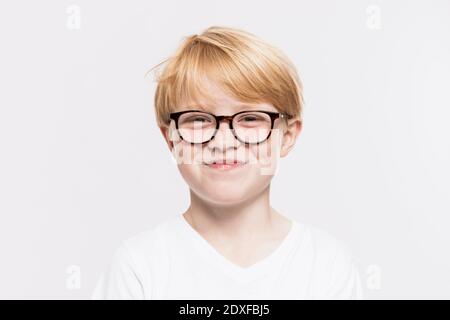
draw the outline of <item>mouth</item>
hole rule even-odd
[[[205,163],[203,164],[209,168],[220,171],[227,171],[243,167],[246,165],[246,162],[236,161],[228,161],[224,162],[219,162]]]

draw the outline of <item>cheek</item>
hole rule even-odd
[[[278,164],[279,155],[280,151],[279,152],[280,145],[277,139],[269,139],[267,142],[262,144],[251,147],[252,158],[254,158],[254,164],[258,167],[260,175],[274,175],[276,171]]]
[[[205,149],[199,145],[192,145],[184,141],[180,141],[175,143],[172,152],[173,157],[174,157],[179,165],[186,165],[197,164],[202,163],[204,158],[202,150]]]
[[[191,164],[183,163],[179,164],[178,168],[182,176],[191,189],[210,198],[221,198],[225,199],[238,198],[243,195],[251,195],[265,188],[270,182],[273,176],[274,168],[276,168],[276,159],[271,159],[271,156],[260,153],[259,160],[257,153],[249,152],[248,157],[249,163],[242,167],[225,172],[210,168],[200,163],[195,163]]]
[[[195,183],[211,185],[211,184],[228,186],[233,183],[244,185],[257,184],[266,181],[265,176],[271,176],[275,174],[278,163],[279,147],[278,140],[272,137],[266,141],[268,142],[258,145],[242,146],[235,151],[238,159],[244,160],[248,163],[245,168],[225,173],[218,173],[203,165],[203,160],[211,158],[208,150],[206,146],[194,146],[182,141],[174,145],[173,155],[177,162],[180,171],[182,175],[189,184]]]
[[[233,172],[231,171],[225,173],[216,171],[203,165],[191,165],[183,164],[179,166],[180,172],[190,189],[203,199],[219,204],[228,204],[241,202],[258,194],[268,186],[273,176],[265,173],[258,164],[248,164],[244,167]]]
[[[236,158],[248,161],[247,165],[242,168],[225,172],[218,172],[203,165],[203,159],[207,159],[209,150],[206,146],[193,146],[184,142],[180,142],[174,145],[174,156],[177,161],[179,170],[183,178],[189,186],[195,193],[204,198],[219,203],[225,203],[241,201],[258,193],[268,186],[272,178],[276,171],[279,151],[279,146],[276,139],[270,139],[261,145],[241,146],[236,150]]]

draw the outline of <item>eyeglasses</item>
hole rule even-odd
[[[215,136],[219,128],[221,120],[225,120],[229,122],[229,127],[233,133],[234,137],[238,140],[246,144],[259,144],[267,140],[270,136],[274,125],[274,121],[279,118],[285,118],[289,119],[294,116],[283,113],[257,110],[253,111],[242,111],[230,116],[217,116],[207,112],[195,110],[187,110],[183,111],[170,113],[168,118],[175,120],[175,125],[181,139],[192,144],[203,144],[212,140]]]

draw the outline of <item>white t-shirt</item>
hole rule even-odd
[[[161,222],[157,225],[126,240],[117,248],[108,268],[101,276],[92,295],[92,299],[204,299],[208,300],[227,299],[362,299],[362,293],[359,272],[346,245],[336,239],[326,232],[312,226],[304,224],[292,219],[293,224],[288,234],[274,252],[249,267],[240,267],[223,256],[185,220],[184,216],[180,215]]]

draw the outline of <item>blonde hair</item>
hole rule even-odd
[[[216,26],[212,26],[199,35],[193,35],[186,37],[173,55],[154,67],[150,71],[165,63],[165,68],[156,75],[157,85],[154,101],[157,122],[160,127],[169,124],[168,115],[187,100],[197,102],[199,97],[215,100],[203,86],[205,80],[212,81],[228,94],[240,101],[247,103],[270,103],[279,111],[302,119],[303,101],[303,87],[294,65],[281,51],[252,34],[239,29]]]

